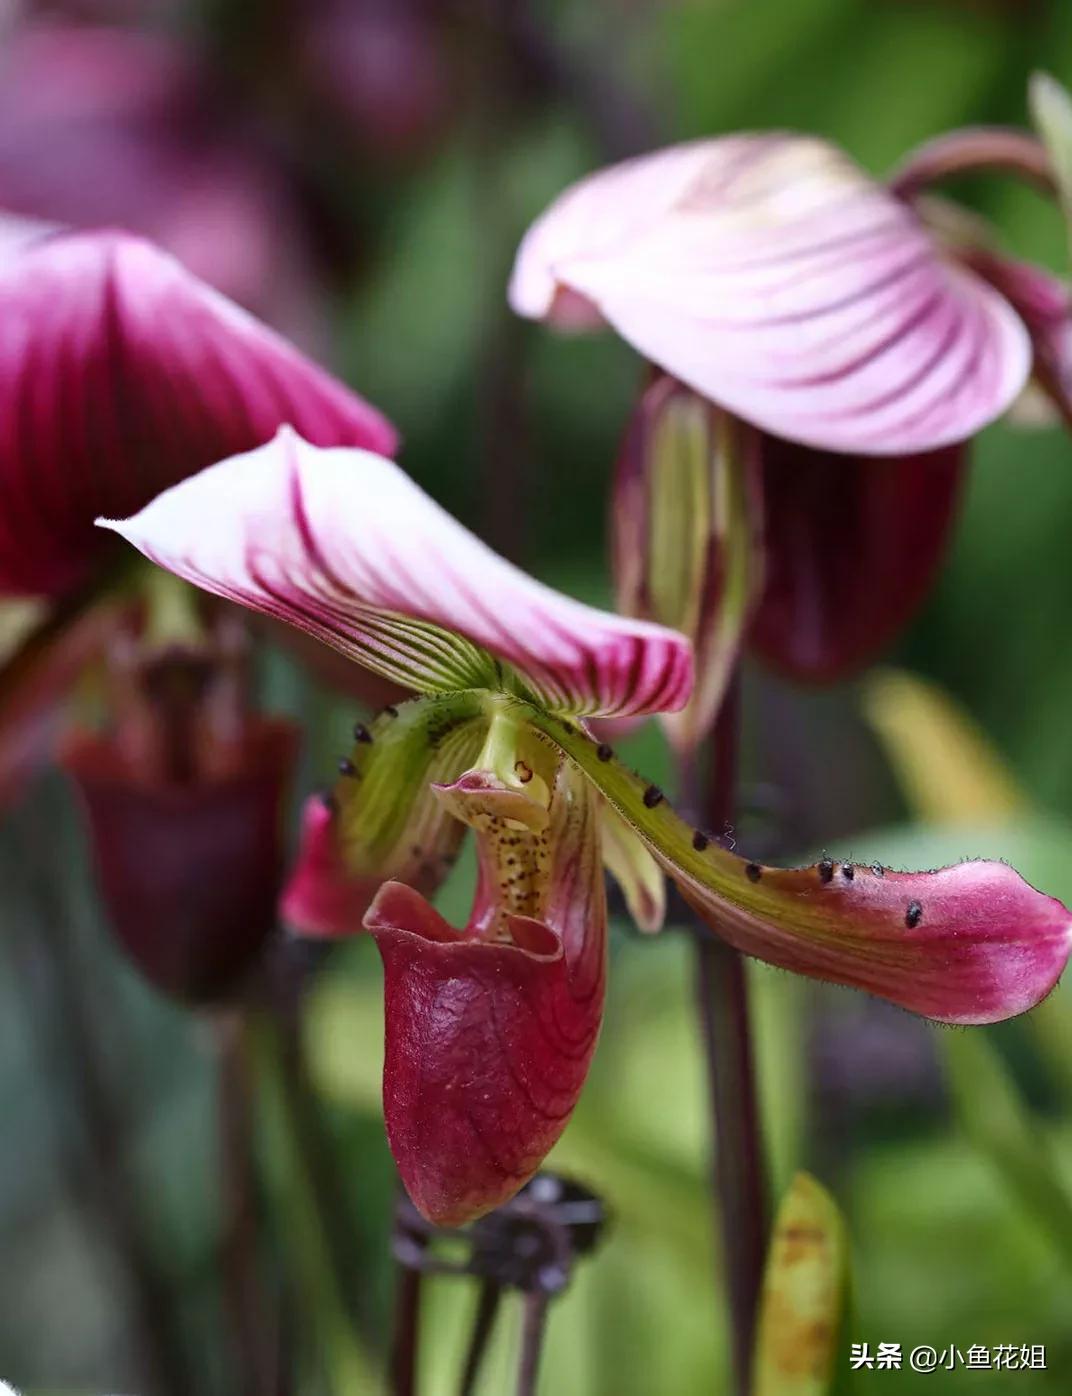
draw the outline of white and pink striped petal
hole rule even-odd
[[[392,462],[373,453],[343,448],[321,450],[285,429],[263,448],[226,460],[173,487],[127,521],[102,521],[154,561],[200,587],[298,627],[394,682],[421,692],[522,685],[552,710],[581,714],[620,714],[677,710],[687,701],[692,683],[692,653],[688,641],[673,630],[600,612],[538,583],[494,553],[453,519]]]
[[[863,454],[917,453],[965,439],[1006,410],[1024,385],[1031,363],[1025,327],[1005,299],[975,274],[954,264],[908,207],[826,142],[794,135],[742,135],[679,146],[600,172],[570,189],[537,221],[521,245],[511,285],[511,303],[521,314],[575,325],[604,320],[641,353],[711,400],[775,434],[816,447]]]
[[[226,456],[261,445],[286,423],[323,445],[346,445],[393,453],[397,434],[379,412],[261,323],[203,283],[154,245],[126,233],[105,231],[41,237],[0,257],[0,589],[8,593],[58,595],[76,589],[92,574],[110,540],[92,527],[96,515],[124,516],[140,508],[164,488]]]

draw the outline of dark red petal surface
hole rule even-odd
[[[512,942],[474,938],[487,928],[487,914],[498,893],[483,879],[468,932],[458,933],[415,891],[399,883],[386,883],[366,918],[384,960],[386,1005],[385,1114],[392,1150],[407,1190],[420,1212],[439,1225],[459,1225],[506,1201],[531,1177],[566,1125],[585,1080],[601,1022],[604,995],[606,914],[593,796],[581,787],[555,851],[551,890],[541,920],[512,915],[499,923]]]
[[[820,683],[837,681],[864,667],[899,637],[928,593],[942,559],[956,512],[966,453],[962,446],[927,454],[884,460],[819,452],[771,437],[763,438],[763,482],[766,522],[767,584],[749,635],[751,646],[775,668],[799,680]]]

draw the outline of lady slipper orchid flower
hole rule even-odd
[[[700,540],[695,512],[679,511],[692,540],[679,541],[671,559],[651,551],[648,592],[666,590],[654,571],[692,558],[692,574],[669,608],[639,591],[636,576],[619,578],[620,599],[633,612],[688,626],[700,652],[709,647],[711,624],[722,625],[720,668],[725,672],[743,636],[766,659],[795,677],[828,682],[861,667],[906,624],[929,587],[952,522],[969,438],[1011,406],[1036,364],[1053,354],[1053,279],[1040,272],[1018,288],[1007,260],[958,245],[940,235],[910,200],[867,176],[833,145],[810,137],[778,133],[737,135],[680,145],[600,171],[566,190],[532,226],[520,247],[509,290],[514,310],[565,329],[612,327],[667,378],[649,388],[627,435],[615,524],[627,530],[616,554],[636,558],[635,537],[657,528],[650,511],[629,522],[646,493],[668,494],[666,455],[693,458],[693,496],[704,496],[704,473],[737,473],[727,492],[744,497],[743,472],[757,473],[765,522],[749,573],[752,587],[722,607],[718,526]],[[696,439],[698,411],[682,405],[692,393],[709,405],[707,466]],[[691,727],[702,727],[718,704],[718,684],[707,682]],[[744,533],[760,536],[756,511]],[[645,475],[656,479],[649,490],[635,488]]]
[[[220,463],[169,490],[128,521],[102,521],[158,564],[213,593],[289,622],[417,694],[361,726],[332,797],[307,824],[305,854],[285,900],[290,919],[321,935],[369,929],[380,948],[386,975],[385,1113],[394,1155],[415,1204],[433,1221],[455,1225],[502,1202],[524,1184],[563,1129],[582,1087],[600,1023],[604,991],[606,915],[600,859],[604,823],[658,864],[714,930],[740,949],[786,969],[865,989],[931,1018],[958,1023],[990,1022],[1028,1009],[1053,987],[1068,957],[1072,920],[1062,904],[1036,891],[1003,863],[969,862],[939,872],[912,874],[831,862],[785,871],[741,859],[677,817],[659,790],[625,768],[586,728],[588,718],[680,710],[689,698],[693,675],[689,642],[674,631],[590,609],[526,577],[454,522],[394,464],[369,452],[313,447],[286,430],[265,447]],[[466,927],[455,930],[427,903],[465,828],[475,832],[480,873]]]
[[[25,646],[0,672],[0,801],[11,793],[7,772],[23,774],[44,759],[55,723],[54,714],[83,667],[103,654],[110,627],[109,565],[116,555],[93,522],[97,515],[131,513],[165,488],[223,456],[263,444],[286,422],[321,444],[348,444],[393,453],[397,435],[380,413],[266,327],[185,270],[172,257],[138,237],[115,231],[40,236],[0,260],[0,532],[0,596],[40,596],[52,603]]]
[[[115,633],[108,648],[113,691],[110,730],[67,736],[62,764],[75,783],[87,818],[102,900],[113,931],[130,960],[159,990],[193,1005],[225,999],[239,989],[277,925],[276,903],[284,869],[283,811],[298,746],[298,730],[287,721],[265,717],[248,708],[247,639],[234,613],[220,617],[195,642],[152,644],[127,627]]]

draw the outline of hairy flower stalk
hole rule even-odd
[[[589,717],[681,711],[692,693],[692,647],[677,631],[592,610],[529,579],[469,535],[385,458],[355,449],[320,450],[285,430],[268,446],[224,461],[166,492],[131,519],[107,524],[156,562],[211,592],[293,624],[415,694],[359,728],[331,800],[307,821],[304,852],[284,902],[290,921],[320,936],[371,930],[384,959],[386,984],[385,1110],[399,1170],[418,1207],[433,1221],[456,1223],[480,1214],[518,1191],[565,1126],[583,1084],[599,1028],[604,994],[606,912],[600,868],[608,811],[619,839],[643,849],[717,933],[738,949],[801,973],[860,987],[944,1022],[986,1022],[1025,1010],[1051,989],[1067,960],[1072,922],[1061,904],[1033,890],[1005,864],[970,862],[936,873],[910,874],[831,863],[784,871],[743,860],[676,815],[658,789],[631,772],[586,730]],[[480,869],[470,918],[460,930],[447,925],[426,899],[448,868],[466,829],[476,837]]]

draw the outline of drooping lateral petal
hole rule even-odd
[[[763,588],[763,551],[760,434],[663,374],[644,391],[633,413],[619,457],[611,508],[611,534],[618,607],[622,612],[666,625],[685,633],[694,644],[696,682],[690,701],[681,712],[663,716],[663,725],[678,752],[689,752],[706,734],[716,716],[747,625]]]
[[[604,990],[606,915],[597,828],[598,800],[564,762],[546,833],[550,855],[549,879],[538,917],[515,914],[502,885],[488,886],[486,870],[467,931],[455,932],[416,892],[395,882],[385,885],[366,918],[384,959],[386,983],[385,1112],[391,1147],[407,1190],[420,1212],[439,1225],[459,1225],[506,1201],[531,1177],[566,1125],[584,1082],[601,1023]],[[494,821],[495,793],[488,791],[481,810]],[[494,836],[485,819],[475,818],[479,838]],[[490,907],[498,905],[493,939],[488,939]],[[499,866],[503,882],[511,874],[506,851]],[[466,798],[480,801],[475,785]]]
[[[432,784],[453,780],[479,752],[486,724],[479,694],[467,693],[411,700],[386,709],[370,723],[357,726],[355,743],[342,775],[327,801],[316,796],[305,805],[299,854],[281,901],[281,914],[290,928],[309,936],[342,936],[361,932],[364,914],[384,881],[399,880],[430,897],[451,868],[465,830],[433,794]]]
[[[4,504],[0,522],[0,591],[55,594],[80,582],[109,540],[92,526],[97,515],[127,516],[165,488],[224,456],[260,445],[287,422],[313,441],[393,451],[396,433],[378,412],[264,326],[187,273],[177,262],[145,241],[122,233],[86,233],[46,237],[0,265],[0,471]]]
[[[312,937],[337,937],[351,934],[361,929],[364,915],[382,884],[382,878],[352,873],[343,859],[337,837],[335,812],[322,796],[311,796],[304,803],[298,853],[280,900],[280,916],[286,926],[297,933]]]
[[[1008,408],[1026,380],[1031,356],[1023,328],[1010,306],[986,284],[945,257],[912,210],[830,145],[807,136],[769,134],[735,136],[680,145],[600,172],[568,190],[532,228],[520,248],[511,288],[512,305],[523,315],[552,318],[562,289],[590,305],[638,351],[711,400],[774,434],[820,448],[865,454],[913,454],[965,439]]]
[[[936,1021],[965,1024],[995,1022],[1026,1011],[1045,997],[1059,980],[1072,947],[1072,916],[1060,902],[1035,890],[1004,862],[969,861],[934,872],[908,873],[825,860],[811,867],[783,870],[745,861],[686,825],[659,794],[614,759],[602,760],[599,748],[569,722],[518,704],[519,713],[592,779],[611,805],[638,832],[687,900],[718,934],[743,952],[798,973],[865,990]]]
[[[540,700],[555,709],[580,713],[634,713],[676,709],[686,701],[692,681],[691,651],[687,639],[662,627],[616,617],[581,604],[535,581],[498,556],[449,516],[392,462],[364,451],[319,449],[284,430],[267,447],[223,462],[166,492],[129,521],[108,523],[152,560],[210,591],[292,623],[396,683],[423,692],[519,685],[499,661],[505,661]]]
[[[764,436],[761,447],[765,524],[766,583],[748,634],[749,645],[779,671],[804,682],[835,682],[864,667],[897,639],[928,594],[944,556],[956,516],[968,451],[956,445],[930,454],[884,459],[846,457]]]

